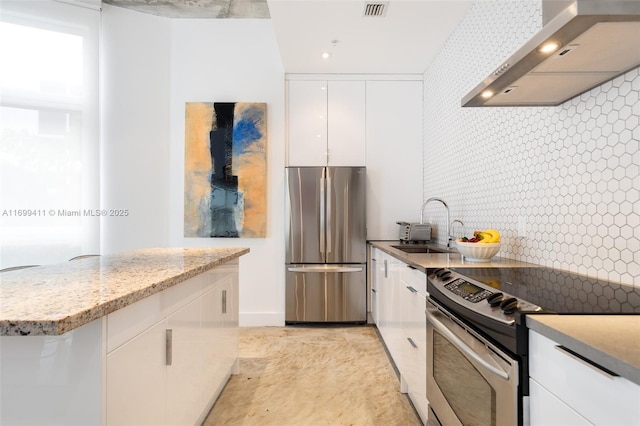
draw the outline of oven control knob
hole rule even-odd
[[[445,279],[445,275],[447,277],[451,275],[450,271],[449,271],[446,269],[441,269],[437,271],[436,272],[435,274],[437,278],[441,279]]]
[[[501,292],[497,292],[492,294],[486,299],[487,301],[491,307],[495,307],[499,305],[503,300],[504,295]]]
[[[503,311],[506,314],[510,314],[514,312],[518,309],[518,302],[516,298],[510,297],[512,298],[508,298],[501,302],[500,307]]]

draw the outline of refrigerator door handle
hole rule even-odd
[[[326,167],[322,171],[320,186],[320,227],[319,234],[320,252],[322,256],[324,261],[326,261],[325,250],[325,232],[326,228],[325,217],[325,194],[326,172]]]
[[[326,236],[327,240],[326,249],[327,256],[331,253],[332,243],[332,217],[331,213],[332,203],[332,189],[331,176],[327,171],[326,183],[327,183],[327,194],[326,201],[327,205],[326,218]]]
[[[313,273],[324,272],[328,273],[339,272],[362,272],[364,267],[356,266],[327,266],[319,265],[317,266],[295,267],[288,267],[287,270],[291,272],[300,272],[307,273],[305,272]]]

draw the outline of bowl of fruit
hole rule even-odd
[[[456,240],[456,245],[460,253],[466,261],[475,262],[488,262],[500,251],[500,232],[494,229],[489,229],[482,231],[474,231],[474,236],[470,238],[463,237]]]

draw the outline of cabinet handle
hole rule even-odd
[[[568,356],[601,374],[609,378],[618,377],[619,375],[614,372],[575,352],[561,345],[555,345],[555,348]]]
[[[166,346],[165,350],[166,356],[166,365],[170,366],[171,364],[172,366],[172,329],[166,329]]]
[[[222,313],[225,314],[227,313],[227,290],[223,290],[222,293]]]
[[[415,343],[412,338],[408,337],[407,339],[411,345],[414,349],[417,349],[418,347]]]
[[[410,291],[414,293],[417,293],[417,290],[411,286],[406,286],[406,288]]]
[[[375,293],[378,291],[374,288],[373,288],[370,290],[374,293]]]
[[[387,278],[388,278],[388,262],[385,258],[384,263],[384,277]]]

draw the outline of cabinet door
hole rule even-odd
[[[237,280],[232,279],[228,279],[220,286],[221,309],[221,313],[223,340],[222,339],[223,349],[223,358],[222,362],[226,374],[228,373],[236,361],[238,357],[239,329],[238,296]]]
[[[388,263],[387,282],[389,290],[389,298],[388,323],[387,325],[389,338],[385,342],[393,359],[399,369],[401,369],[402,359],[403,338],[402,323],[401,299],[402,295],[401,290],[400,274],[405,265],[402,262],[391,256],[387,256]]]
[[[403,369],[401,373],[408,388],[409,396],[423,421],[426,422],[428,410],[426,390],[426,365],[427,361],[426,340],[426,318],[425,314],[426,304],[426,275],[422,272],[405,265],[401,273],[401,306],[403,339],[402,362]]]
[[[328,166],[365,166],[365,81],[328,81]]]
[[[205,379],[202,373],[204,366],[204,361],[199,342],[201,337],[200,324],[200,300],[196,299],[168,317],[167,327],[172,331],[171,363],[167,368],[167,384],[166,388],[167,408],[167,424],[196,424],[202,409],[201,401],[203,388],[205,384]]]
[[[530,420],[529,422],[530,426],[587,426],[593,425],[564,403],[557,397],[543,387],[534,380],[530,379],[530,410]]]
[[[110,425],[160,425],[166,423],[166,407],[165,403],[166,375],[165,356],[167,321],[163,320],[107,355],[106,370],[107,389],[106,412],[106,422]]]
[[[222,312],[222,286],[217,286],[202,296],[202,322],[203,328],[202,351],[204,355],[204,366],[202,372],[203,377],[205,377],[205,387],[203,393],[203,397],[209,399],[216,394],[218,388],[226,373],[223,364],[225,347],[224,342],[224,334]],[[202,401],[207,403],[210,401]]]
[[[370,256],[369,267],[371,268],[369,272],[370,274],[370,287],[371,313],[371,317],[374,323],[379,326],[379,315],[378,311],[379,307],[379,303],[378,299],[379,295],[377,282],[378,283],[379,276],[380,263],[378,259],[378,250],[374,247],[370,247]]]
[[[591,423],[605,425],[640,425],[640,386],[622,377],[608,375],[596,367],[571,355],[554,341],[530,329],[529,334],[529,355],[530,377]],[[538,404],[531,395],[531,406]]]
[[[418,218],[423,196],[422,190],[423,180],[422,132],[423,126],[422,81],[366,81],[366,161],[368,185],[367,190],[367,240],[398,240],[398,220],[412,221]]]
[[[288,166],[327,166],[327,81],[300,81],[292,80],[288,82],[287,122],[288,130]]]

